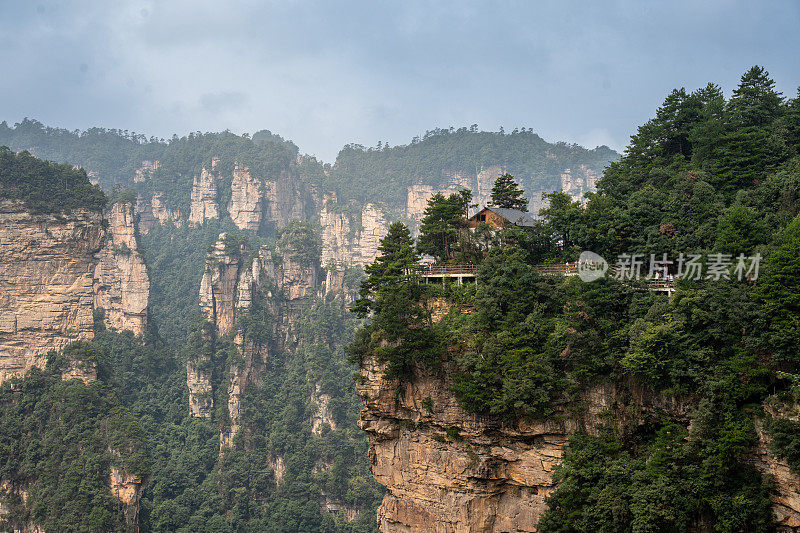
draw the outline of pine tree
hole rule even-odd
[[[371,310],[378,311],[380,307],[379,293],[386,289],[392,290],[400,285],[409,278],[409,272],[419,263],[419,257],[415,252],[410,232],[407,226],[399,221],[391,225],[386,236],[382,239],[378,249],[379,254],[373,263],[365,267],[366,278],[362,281],[358,299],[351,310],[361,317],[366,317]]]
[[[783,231],[778,248],[771,254],[762,274],[758,280],[757,293],[766,306],[768,317],[768,329],[764,336],[772,348],[777,359],[800,364],[800,217],[799,215]]]
[[[774,167],[789,156],[788,151],[782,140],[775,133],[772,127],[773,123],[784,111],[783,99],[780,93],[774,90],[775,83],[769,76],[768,72],[761,67],[755,66],[743,75],[739,86],[734,92],[725,109],[725,131],[720,140],[711,169],[718,179],[717,187],[730,194],[739,189],[751,187],[764,177],[765,171]]]
[[[501,208],[517,209],[523,211],[528,211],[528,201],[524,196],[524,190],[522,190],[514,179],[512,175],[505,173],[497,178],[491,192],[491,199],[489,206]]]
[[[459,230],[465,226],[467,213],[472,197],[471,190],[465,189],[446,197],[441,193],[435,194],[428,202],[420,227],[420,235],[418,240],[417,249],[420,254],[428,254],[440,260],[445,260],[451,257],[453,247],[458,240]]]
[[[769,77],[769,73],[762,67],[754,66],[741,77],[740,85],[735,89],[728,105],[728,120],[743,126],[763,126],[769,124],[781,114],[783,99],[781,93],[775,91],[775,82]]]

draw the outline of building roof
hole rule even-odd
[[[511,223],[517,226],[528,227],[534,226],[536,220],[532,214],[530,213],[515,209],[492,207],[486,206],[488,207],[483,208],[491,211],[507,220]]]

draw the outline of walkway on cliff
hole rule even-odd
[[[444,283],[447,279],[455,281],[459,284],[463,284],[465,280],[469,282],[477,282],[477,266],[471,263],[462,264],[428,264],[420,265],[418,272],[419,276],[424,279],[426,283],[433,282],[439,282]],[[534,266],[542,275],[578,276],[578,262],[571,263],[540,264]],[[663,292],[670,296],[675,290],[675,284],[673,279],[657,278],[643,278],[642,280],[650,291]]]

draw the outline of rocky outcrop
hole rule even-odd
[[[152,197],[150,204],[151,204],[151,212],[154,219],[162,225],[173,223],[176,227],[182,226],[183,222],[180,212],[178,210],[168,208],[164,200],[162,192],[155,192]]]
[[[319,269],[316,263],[304,263],[298,260],[299,251],[290,246],[282,247],[276,273],[278,286],[289,303],[311,298],[315,295],[319,276]]]
[[[228,234],[222,233],[219,237],[208,256],[200,288],[200,307],[203,318],[215,325],[217,335],[224,336],[233,332],[236,294],[236,283],[238,279],[241,260],[241,246],[229,238]]]
[[[442,171],[442,186],[436,187],[420,184],[412,185],[407,188],[407,197],[405,209],[405,216],[412,220],[419,221],[422,217],[428,201],[432,196],[438,192],[448,195],[466,188],[471,190],[473,194],[473,202],[481,206],[489,202],[491,195],[491,190],[497,177],[505,171],[503,167],[496,165],[476,168],[474,175],[458,171]]]
[[[321,264],[326,267],[330,266],[339,270],[352,259],[355,236],[351,226],[351,216],[349,212],[339,208],[335,194],[325,195],[320,214],[321,235],[322,243]]]
[[[129,330],[138,335],[144,334],[147,326],[147,314],[150,284],[145,264],[137,244],[133,205],[129,203],[116,202],[107,214],[108,232],[106,243],[96,257],[96,264],[94,272],[94,307],[104,311],[104,319],[106,326],[121,330]]]
[[[264,179],[264,220],[270,222],[277,226],[284,226],[292,220],[307,220],[316,214],[318,198],[316,191],[310,184],[305,184],[294,175],[284,172],[276,179]]]
[[[113,495],[118,498],[123,505],[126,525],[126,531],[132,532],[139,532],[139,511],[142,492],[144,488],[144,481],[140,476],[132,475],[117,467],[112,465],[110,470],[109,481],[109,485]]]
[[[500,419],[465,413],[450,391],[452,384],[447,373],[434,375],[417,369],[412,379],[401,386],[397,381],[384,379],[385,366],[371,357],[362,362],[357,390],[365,405],[358,425],[369,435],[369,459],[374,478],[386,487],[387,493],[378,511],[378,524],[381,532],[534,532],[540,516],[547,508],[546,497],[554,491],[553,472],[565,453],[570,435],[579,430],[594,433],[603,421],[602,413],[608,410],[623,428],[632,423],[636,415],[645,412],[667,412],[688,426],[691,404],[672,397],[665,397],[631,384],[607,384],[588,390],[579,401],[583,414],[561,412],[544,421],[507,424]],[[769,438],[758,419],[755,424],[760,439],[750,457],[757,468],[770,477],[774,487],[770,495],[779,531],[800,531],[800,476],[790,471],[788,465],[769,451]],[[768,404],[764,409],[771,414],[778,414],[778,409]],[[795,410],[790,417],[800,418]]]
[[[222,337],[231,336],[238,355],[228,366],[222,385],[226,389],[228,418],[220,434],[221,448],[230,447],[241,427],[241,399],[247,387],[259,381],[265,364],[271,353],[292,344],[295,308],[316,294],[319,274],[316,262],[304,264],[297,261],[297,251],[284,242],[279,256],[274,258],[271,248],[263,247],[255,254],[222,233],[208,255],[200,290],[201,313],[207,325],[203,333],[205,342],[211,345]],[[214,394],[211,369],[214,350],[208,349],[192,356],[187,362],[187,380],[191,416],[208,418],[212,416]],[[256,300],[260,309],[267,312],[252,317],[256,322],[249,331],[244,328],[242,318],[252,314]]]
[[[189,223],[192,225],[199,225],[208,219],[219,219],[216,177],[210,172],[206,168],[202,168],[200,175],[194,177],[191,197]]]
[[[586,203],[585,193],[596,191],[596,182],[599,177],[599,173],[583,164],[574,169],[567,168],[562,171],[560,176],[561,182],[561,190],[570,195],[573,199],[582,203]]]
[[[222,233],[207,257],[204,273],[201,282],[199,295],[201,314],[206,323],[202,333],[205,345],[203,350],[190,356],[187,361],[187,386],[189,390],[189,406],[191,417],[211,418],[213,409],[212,364],[213,349],[209,348],[216,337],[228,335],[233,333],[235,314],[236,288],[241,260],[241,249],[239,245],[228,240],[228,235]]]
[[[312,417],[312,433],[319,435],[323,432],[323,427],[327,427],[331,430],[335,430],[337,426],[333,414],[329,405],[331,398],[330,394],[321,392],[320,384],[316,384],[315,392],[312,396],[312,401],[316,406],[316,410]]]
[[[363,266],[372,263],[378,255],[378,248],[382,239],[388,232],[389,222],[384,209],[374,204],[370,203],[364,206],[361,215],[361,227],[358,236],[358,242],[357,253],[354,254],[352,263]]]
[[[563,455],[569,434],[579,426],[579,422],[567,421],[509,427],[496,420],[481,417],[464,412],[449,391],[448,384],[435,377],[419,374],[401,390],[397,382],[384,380],[385,367],[374,360],[367,360],[362,363],[358,391],[365,405],[359,425],[369,435],[369,459],[374,478],[386,487],[387,493],[378,511],[378,526],[382,532],[480,532],[535,531],[538,518],[546,508],[545,499],[554,489],[552,478],[553,469]],[[611,400],[606,391],[598,391],[592,399],[588,425],[595,423],[596,414],[609,406]]]
[[[32,214],[21,204],[2,200],[0,204],[0,382],[22,374],[34,366],[44,368],[47,351],[61,349],[72,341],[93,339],[93,288],[94,256],[102,247],[104,236],[101,213],[84,210],[77,210],[60,215],[44,214]],[[93,372],[75,367],[69,376],[89,380],[93,378]]]
[[[262,194],[260,180],[252,177],[247,167],[241,166],[237,163],[233,172],[231,187],[231,198],[228,204],[227,208],[231,218],[238,228],[256,231],[260,228],[262,213]]]
[[[139,183],[147,181],[152,178],[153,175],[158,168],[160,168],[160,162],[156,160],[154,161],[145,160],[141,162],[140,168],[135,171],[134,178],[134,183]]]
[[[751,459],[757,468],[764,474],[770,477],[772,481],[772,487],[770,498],[779,531],[792,532],[800,531],[800,475],[791,471],[786,461],[775,456],[770,450],[771,439],[764,428],[764,423],[763,419],[757,419],[755,425],[758,436],[758,442],[751,453]],[[766,414],[773,417],[784,417],[797,421],[800,417],[800,409],[796,406],[786,405],[773,399],[766,402],[764,408]]]

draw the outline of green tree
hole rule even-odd
[[[460,230],[466,227],[466,217],[472,197],[471,190],[465,189],[446,197],[440,192],[430,198],[420,225],[420,234],[417,245],[417,249],[420,254],[428,254],[440,261],[448,260],[453,254],[453,247],[457,243]]]
[[[489,205],[494,207],[503,208],[515,209],[528,212],[528,200],[524,196],[524,191],[519,186],[512,175],[508,173],[504,173],[497,178],[491,192],[491,200]]]
[[[784,231],[778,248],[772,252],[761,276],[758,281],[758,294],[767,307],[768,326],[764,336],[774,351],[777,358],[796,364],[800,363],[800,216],[797,216]]]
[[[582,226],[581,222],[584,215],[584,212],[579,202],[572,199],[568,194],[559,191],[545,194],[544,197],[548,202],[548,206],[540,210],[540,214],[545,220],[555,240],[559,239],[563,241],[563,248],[568,249],[573,246],[575,230]]]
[[[747,253],[751,252],[754,246],[763,242],[767,233],[757,212],[752,208],[739,204],[734,204],[723,212],[719,218],[715,248],[722,253],[733,254]]]
[[[719,181],[718,186],[730,195],[738,189],[751,187],[765,176],[765,172],[787,158],[789,154],[783,141],[775,134],[772,125],[784,110],[782,95],[774,90],[775,82],[769,77],[769,73],[761,67],[755,66],[742,76],[740,84],[734,92],[725,109],[725,130],[719,141],[719,147],[715,152],[711,167]]]
[[[419,262],[419,257],[414,249],[414,244],[407,226],[400,222],[395,222],[389,228],[387,235],[382,239],[378,249],[379,254],[373,263],[365,267],[366,278],[362,281],[358,299],[351,310],[361,317],[366,317],[370,311],[380,311],[380,305],[376,303],[376,296],[382,291],[396,287],[408,278],[411,271]]]

